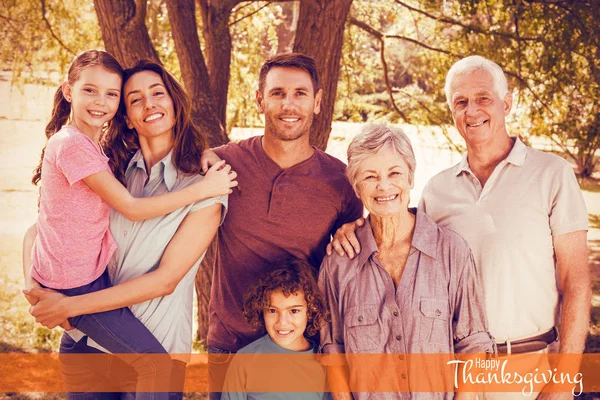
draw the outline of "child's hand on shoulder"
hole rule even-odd
[[[200,197],[207,198],[224,195],[232,193],[232,188],[238,185],[236,178],[237,177],[237,173],[231,170],[231,166],[227,164],[223,160],[218,162],[209,168],[203,180],[190,186],[190,188],[196,185],[195,191]]]

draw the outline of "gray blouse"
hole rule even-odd
[[[392,367],[394,373],[384,378],[381,370],[358,370],[360,366],[350,364],[351,384],[360,381],[378,382],[391,377],[410,392],[410,379],[423,379],[429,375],[447,374],[448,370],[433,371],[431,365],[421,372],[419,365],[408,366],[402,355],[412,353],[477,353],[494,351],[494,343],[488,332],[482,290],[471,252],[465,241],[455,232],[439,226],[424,213],[411,209],[416,215],[416,223],[411,248],[397,289],[392,280],[377,258],[378,251],[368,218],[356,232],[362,251],[353,259],[333,254],[324,259],[319,278],[319,287],[326,298],[332,321],[322,329],[320,351],[325,354],[338,353],[392,353],[400,355]],[[410,393],[386,393],[385,398],[410,398]],[[373,393],[355,393],[355,398],[370,398]],[[453,394],[437,393],[443,398]],[[422,393],[428,399],[433,393]]]

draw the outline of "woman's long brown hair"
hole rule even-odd
[[[67,75],[67,81],[69,85],[73,85],[80,77],[82,70],[88,67],[100,65],[109,71],[117,74],[122,77],[123,75],[123,70],[121,66],[115,58],[107,52],[99,50],[88,50],[77,56],[70,66]],[[55,94],[52,114],[51,119],[47,125],[45,131],[48,140],[67,123],[71,112],[71,105],[64,96],[61,83]],[[108,122],[104,135],[112,136],[116,136],[121,128],[122,122],[122,118],[117,111],[115,118]],[[32,180],[33,185],[37,185],[41,178],[42,172],[42,167],[45,151],[45,147],[43,148],[38,166],[34,170],[34,174]]]
[[[173,129],[174,142],[172,160],[178,171],[187,174],[198,174],[201,170],[201,154],[207,147],[207,138],[196,126],[191,119],[192,109],[190,100],[181,84],[162,66],[150,60],[143,59],[138,61],[134,66],[124,70],[123,88],[129,79],[137,73],[145,71],[152,71],[160,76],[173,103],[175,115],[175,123]],[[105,150],[111,161],[111,166],[117,178],[123,179],[128,164],[132,156],[140,147],[136,131],[123,126],[122,132],[106,138]],[[121,114],[126,115],[125,97],[123,92],[121,99]]]

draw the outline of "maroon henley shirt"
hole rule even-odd
[[[281,168],[263,151],[261,135],[236,143],[231,143],[214,150],[218,156],[227,161],[238,174],[239,187],[229,197],[229,207],[228,214],[219,230],[219,255],[214,271],[209,310],[208,345],[231,351],[236,351],[262,336],[264,332],[255,331],[244,319],[242,313],[243,299],[246,292],[266,270],[278,267],[275,263],[291,256],[306,260],[317,269],[321,263],[331,236],[343,223],[355,220],[362,216],[363,208],[345,175],[345,163],[317,149],[309,159],[287,169]]]

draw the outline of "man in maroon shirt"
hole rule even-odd
[[[319,114],[322,93],[314,60],[302,54],[283,54],[271,58],[261,68],[256,99],[260,112],[265,115],[265,134],[214,149],[215,153],[230,164],[237,173],[241,188],[229,195],[229,212],[219,231],[219,258],[215,266],[211,292],[208,343],[209,353],[233,353],[260,337],[265,332],[256,332],[242,317],[243,294],[265,271],[277,267],[277,262],[291,256],[306,260],[317,269],[321,263],[331,234],[343,224],[362,216],[362,206],[345,175],[345,164],[309,144],[309,136],[314,114]],[[214,376],[219,366],[211,361],[208,374]],[[223,357],[222,371],[230,357]]]

